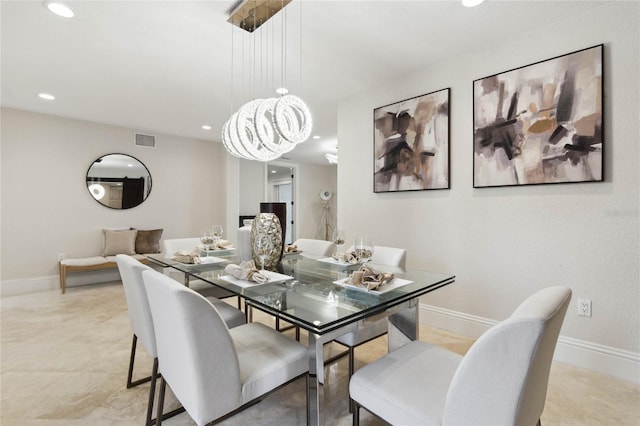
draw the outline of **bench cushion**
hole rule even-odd
[[[93,256],[95,257],[77,258],[67,258],[60,261],[61,264],[65,266],[92,266],[102,264],[109,262],[105,257],[101,256]],[[113,257],[113,261],[115,261],[115,257]]]

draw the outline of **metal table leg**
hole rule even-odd
[[[406,307],[402,310],[389,316],[388,341],[388,351],[390,352],[403,346],[412,341],[417,340],[419,336],[418,321],[418,317],[419,313],[418,308],[418,299],[414,299],[409,301]]]

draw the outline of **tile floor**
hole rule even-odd
[[[65,295],[52,291],[5,297],[1,301],[1,388],[0,425],[5,426],[51,425],[143,425],[148,391],[148,383],[129,390],[125,386],[131,338],[123,289],[120,282],[70,288]],[[565,425],[640,425],[640,386],[559,363],[553,363],[546,405],[541,421],[544,426]],[[296,425],[305,423],[304,380],[299,380],[239,414],[221,423],[225,425]],[[328,409],[328,423],[334,425],[349,425],[352,421],[347,409],[347,362],[345,358],[327,368],[326,404]],[[422,325],[420,338],[463,354],[472,343],[471,339]],[[386,339],[380,338],[356,349],[356,368],[378,358],[386,352]],[[151,359],[142,352],[136,357],[136,371],[141,375],[151,370]],[[168,426],[194,424],[185,412],[163,423]],[[363,411],[361,425],[378,425],[382,422]],[[167,408],[174,408],[178,405],[172,395],[167,395]],[[270,322],[270,317],[260,317],[261,321]]]

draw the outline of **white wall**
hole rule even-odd
[[[638,139],[639,135],[639,4],[635,2],[615,2],[527,34],[511,34],[497,45],[440,63],[407,76],[401,76],[342,102],[338,114],[340,161],[338,168],[339,224],[349,232],[368,233],[378,245],[400,246],[408,248],[407,266],[456,274],[456,283],[423,298],[422,302],[466,318],[501,320],[508,316],[523,299],[542,287],[557,284],[569,285],[575,293],[562,331],[563,336],[619,350],[635,362],[637,376],[640,346],[639,205]],[[472,80],[595,45],[604,43],[605,93],[605,183],[596,183],[472,189]],[[451,87],[450,119],[451,190],[374,194],[372,190],[373,168],[372,109],[446,87]],[[593,318],[576,317],[576,298],[593,299]]]
[[[316,232],[322,213],[323,208],[321,203],[320,192],[325,189],[329,189],[335,193],[337,192],[336,179],[336,166],[330,165],[304,164],[299,167],[298,171],[299,179],[297,179],[299,200],[298,209],[298,233],[297,238],[316,238]],[[336,197],[330,202],[334,220],[336,219]]]
[[[89,122],[56,117],[2,107],[1,209],[2,281],[13,283],[57,275],[57,253],[64,252],[68,258],[101,254],[103,246],[102,228],[133,226],[140,229],[164,228],[163,239],[199,235],[201,229],[226,220],[225,203],[226,184],[224,159],[227,155],[221,144],[156,134],[156,148],[138,147],[133,144],[134,130]],[[95,159],[107,153],[124,153],[136,157],[146,165],[152,175],[152,188],[149,198],[139,206],[126,210],[109,209],[96,202],[87,191],[85,180],[87,170]]]

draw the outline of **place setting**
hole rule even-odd
[[[340,266],[347,266],[360,265],[370,261],[374,253],[374,245],[370,237],[362,236],[356,237],[354,246],[349,250],[345,251],[341,248],[345,245],[344,231],[340,230],[336,230],[334,237],[334,243],[336,246],[336,250],[332,256],[320,259],[318,261]]]
[[[211,252],[219,254],[230,252],[235,250],[235,248],[231,242],[221,238],[224,232],[222,225],[213,225],[212,227],[202,231],[200,239],[202,246],[196,247],[196,250],[204,254],[207,258]]]
[[[221,276],[220,279],[242,287],[249,287],[257,285],[270,283],[271,284],[287,281],[293,279],[293,277],[273,271],[262,269],[257,269],[253,260],[244,261],[239,264],[227,264],[224,270],[225,275]]]
[[[363,291],[379,295],[396,289],[403,286],[413,283],[413,281],[399,278],[392,273],[379,271],[370,266],[364,265],[352,273],[349,277],[339,280],[334,281],[333,283],[347,288]]]

